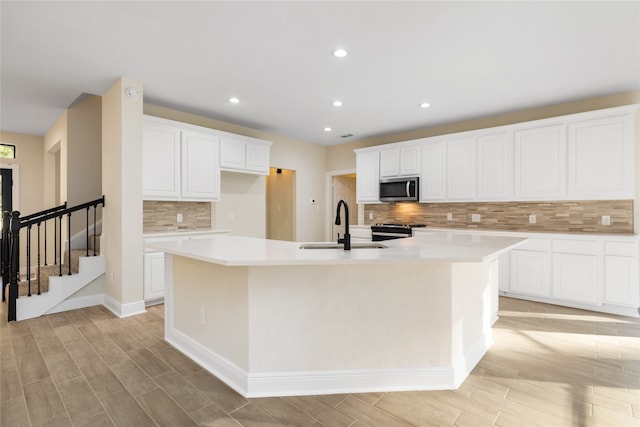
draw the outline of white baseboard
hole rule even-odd
[[[565,301],[559,301],[547,298],[513,293],[506,291],[500,291],[500,296],[544,303],[580,309],[589,311],[600,312],[631,317],[640,317],[640,307],[629,307],[610,304],[603,304],[598,306],[594,306],[586,304],[576,303]]]
[[[82,297],[69,298],[51,309],[44,314],[50,314],[73,310],[88,307],[99,305],[102,305],[104,300],[104,294],[95,294],[97,295],[81,296]]]
[[[142,300],[126,304],[122,304],[110,296],[105,294],[104,297],[103,305],[117,316],[117,317],[122,318],[146,312],[145,306],[145,302]]]
[[[166,331],[165,339],[179,350],[245,397],[295,396],[306,395],[420,390],[456,389],[454,368],[449,367],[414,368],[406,369],[369,369],[303,372],[283,372],[251,374],[223,357],[208,349],[174,328]]]

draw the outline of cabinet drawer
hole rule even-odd
[[[600,253],[601,244],[599,241],[579,240],[553,240],[553,252],[556,253],[584,254],[591,255],[596,255]]]
[[[610,255],[627,256],[634,257],[638,255],[638,242],[627,242],[605,241],[605,255]]]
[[[549,239],[529,238],[526,242],[519,246],[518,247],[519,250],[533,251],[542,252],[549,252],[551,248],[551,243]]]

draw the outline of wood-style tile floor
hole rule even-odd
[[[27,321],[7,324],[4,303],[0,323],[0,426],[5,427],[32,426],[236,426],[420,426],[443,425],[474,426],[640,426],[640,323],[637,319],[602,314],[505,298],[500,299],[500,319],[494,326],[495,344],[457,391],[375,393],[277,398],[245,399],[163,341],[163,306],[150,307],[147,313],[119,320],[101,306],[47,316]]]

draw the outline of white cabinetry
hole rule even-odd
[[[144,255],[143,296],[146,302],[151,302],[160,300],[164,298],[164,281],[165,277],[164,266],[164,252],[146,252]]]
[[[551,200],[564,199],[566,195],[566,146],[564,125],[556,125],[520,130],[516,130],[514,136],[515,166],[515,198],[523,200]]]
[[[506,133],[498,133],[500,134],[478,136],[477,141],[477,196],[479,200],[506,200],[511,198],[513,194],[513,151],[510,136]]]
[[[550,296],[550,243],[548,239],[531,239],[517,249],[512,250],[510,254],[510,279],[509,290],[513,292],[526,295],[541,296]]]
[[[627,115],[593,120],[586,120],[569,124],[568,163],[568,189],[570,198],[579,199],[590,199],[633,198],[634,160],[633,122],[631,116]]]
[[[474,200],[476,197],[476,144],[475,137],[467,137],[462,139],[452,140],[447,142],[447,200]]]
[[[148,200],[175,200],[218,201],[220,196],[220,183],[218,153],[219,149],[218,136],[211,132],[194,130],[187,126],[181,127],[180,123],[146,116],[143,131],[143,199]]]
[[[606,303],[614,304],[623,306],[636,307],[640,306],[640,285],[638,275],[638,242],[627,242],[610,241],[605,242],[604,257],[604,299]]]
[[[269,174],[270,158],[269,154],[270,146],[270,142],[240,137],[226,136],[221,136],[220,143],[220,167],[224,170],[267,175]]]
[[[380,177],[411,176],[419,176],[421,172],[420,157],[420,145],[415,144],[411,145],[403,144],[402,145],[380,150]]]
[[[422,145],[421,151],[422,175],[420,183],[420,201],[425,202],[446,200],[446,142],[442,141],[431,141]]]
[[[356,152],[356,198],[358,203],[372,203],[379,202],[379,167],[380,163],[379,160],[380,156],[378,151],[367,151],[365,152]]]
[[[553,297],[558,299],[591,304],[599,304],[600,300],[599,277],[599,264],[601,260],[601,242],[586,240],[558,240],[554,239],[552,260],[553,268]]]
[[[182,131],[182,155],[181,168],[182,172],[181,181],[182,190],[181,195],[183,199],[204,200],[218,200],[220,197],[220,176],[219,169],[214,166],[218,164],[218,138],[209,134],[203,134],[190,131]]]
[[[180,160],[181,142],[181,134],[179,129],[170,126],[152,123],[145,123],[143,130],[143,164],[142,168],[143,178],[143,195],[145,199],[179,199],[181,190],[180,184],[181,172]]]

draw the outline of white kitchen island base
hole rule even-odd
[[[166,252],[165,306],[166,340],[245,397],[300,395],[382,391],[456,389],[492,344],[491,324],[496,315],[497,283],[488,260],[453,262],[448,260],[421,262],[340,263],[317,265],[224,265],[188,256],[174,255]]]

